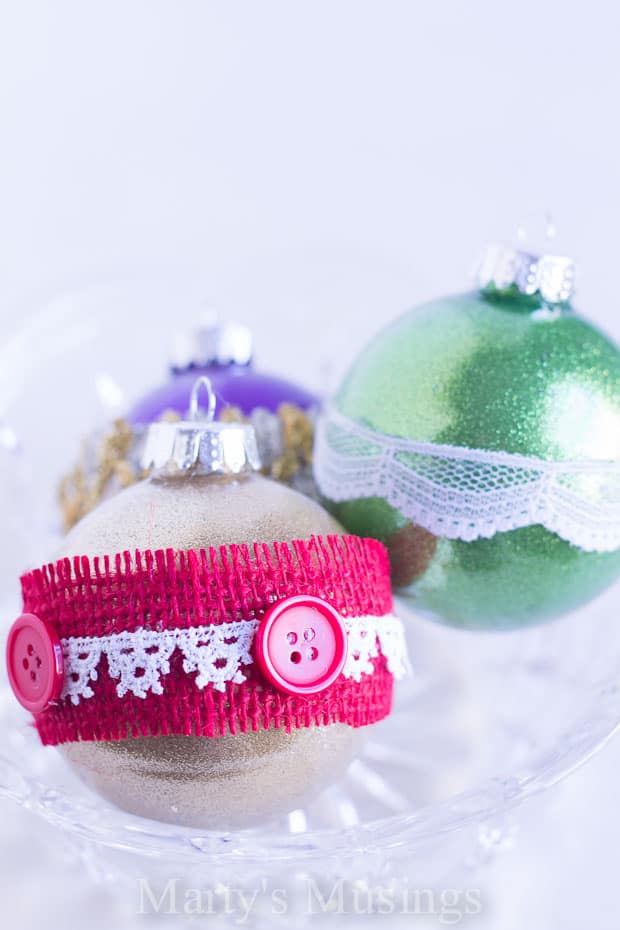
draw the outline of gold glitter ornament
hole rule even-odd
[[[191,736],[154,736],[111,742],[78,742],[63,744],[61,752],[83,780],[105,797],[132,813],[180,824],[225,829],[250,826],[305,804],[310,798],[343,773],[361,743],[360,731],[342,723],[291,730],[275,729],[210,738]],[[127,550],[171,548],[181,550],[217,547],[225,544],[299,540],[315,534],[341,534],[341,525],[316,502],[257,473],[249,427],[239,425],[236,440],[221,463],[221,474],[199,465],[178,469],[179,461],[163,465],[158,456],[167,443],[165,427],[161,433],[163,445],[156,443],[146,450],[156,468],[153,476],[111,497],[78,522],[67,536],[57,557],[84,555],[94,557]]]

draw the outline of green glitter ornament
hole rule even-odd
[[[378,537],[390,550],[394,583],[419,609],[454,625],[483,629],[512,628],[552,618],[590,600],[620,575],[620,352],[615,345],[571,309],[573,264],[567,259],[495,247],[489,251],[480,271],[481,291],[432,301],[409,313],[385,329],[357,359],[319,427],[315,460],[316,479],[337,517],[350,532]]]

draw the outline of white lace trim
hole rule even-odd
[[[381,497],[407,518],[438,536],[469,541],[530,525],[541,524],[564,539],[586,551],[612,551],[620,547],[620,462],[590,461],[552,462],[533,457],[407,440],[376,432],[347,418],[332,408],[320,419],[317,429],[314,459],[315,480],[326,498],[339,502],[360,498]]]
[[[201,689],[211,683],[216,690],[224,692],[228,682],[239,684],[247,680],[243,668],[253,664],[251,647],[259,621],[251,620],[182,629],[171,629],[158,632],[142,629],[99,637],[72,637],[61,640],[65,665],[65,677],[61,698],[69,697],[74,705],[95,695],[90,684],[98,679],[98,664],[104,654],[107,658],[110,677],[119,680],[115,690],[121,699],[128,691],[143,699],[150,692],[162,695],[164,688],[163,678],[170,672],[170,658],[177,647],[183,655],[183,669],[187,674],[196,673],[195,683]],[[402,677],[407,668],[407,654],[402,622],[395,615],[343,618],[348,638],[348,652],[343,674],[359,682],[363,674],[373,674],[372,660],[381,653],[385,655],[390,672],[397,678]]]

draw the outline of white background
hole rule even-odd
[[[559,229],[558,246],[579,259],[578,304],[618,338],[618,226],[620,190],[618,6],[611,2],[443,2],[341,0],[216,2],[113,0],[98,2],[4,2],[0,4],[0,324],[5,335],[39,302],[63,290],[102,280],[167,273],[203,276],[216,303],[253,324],[263,365],[319,385],[331,384],[370,333],[412,302],[466,287],[472,262],[488,239],[511,237],[518,223],[549,210]],[[612,862],[620,819],[615,775],[620,749],[613,744],[569,782],[525,811],[517,850],[503,855],[485,878],[490,926],[497,930],[527,926],[613,930],[620,920]],[[67,894],[66,875],[47,861],[57,891],[44,892],[44,853],[33,852],[35,823],[3,809],[7,824],[0,840],[2,883],[18,928],[38,927],[47,907],[69,926],[84,925],[85,896]],[[96,917],[103,925],[114,904],[98,900]]]

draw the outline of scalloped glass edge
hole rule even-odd
[[[0,796],[43,818],[47,823],[93,843],[150,857],[172,858],[177,861],[214,859],[220,867],[227,859],[254,865],[262,864],[266,859],[302,866],[329,856],[352,857],[362,852],[411,849],[428,837],[452,832],[504,813],[530,797],[555,785],[595,755],[614,735],[620,725],[617,719],[603,713],[586,731],[576,731],[561,751],[546,753],[545,763],[535,774],[489,779],[478,789],[461,793],[446,801],[422,807],[414,813],[373,820],[350,827],[299,833],[258,829],[238,832],[198,831],[136,817],[110,806],[89,792],[79,796],[52,788],[22,772],[6,754],[0,754]],[[339,790],[337,785],[324,794]],[[372,754],[371,740],[366,751]]]

